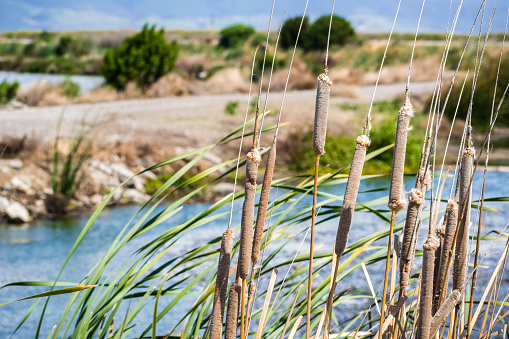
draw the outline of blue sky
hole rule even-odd
[[[76,30],[125,29],[139,29],[145,22],[154,23],[167,29],[219,29],[233,23],[245,23],[260,29],[266,29],[273,0],[244,1],[240,0],[195,0],[191,1],[159,0],[130,1],[126,0],[0,0],[0,31],[35,30],[54,30],[59,31]],[[350,20],[357,30],[366,32],[389,31],[391,27],[399,0],[367,0],[343,1],[337,0],[335,13]],[[442,0],[426,0],[421,25],[421,32],[442,32],[446,30],[449,13],[450,1]],[[402,32],[414,32],[422,2],[422,0],[402,0],[396,30]],[[306,0],[277,0],[274,11],[275,27],[281,20],[286,9],[286,17],[301,15],[305,6]],[[480,0],[464,0],[457,26],[457,32],[468,32],[481,2]],[[330,12],[333,0],[310,0],[307,13],[311,20]],[[507,5],[501,3],[495,16],[492,30],[499,32],[504,30],[507,11]],[[487,1],[485,25],[487,24],[495,0]],[[453,13],[457,10],[460,0],[452,0]]]

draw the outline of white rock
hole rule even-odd
[[[24,206],[17,202],[0,196],[0,212],[4,214],[10,222],[17,223],[21,223],[28,222],[32,220],[27,209]]]
[[[90,197],[90,201],[92,205],[97,206],[101,204],[103,200],[103,197],[99,194],[94,194],[94,195]]]
[[[124,191],[124,196],[128,201],[133,202],[139,204],[143,204],[147,202],[149,198],[149,196],[140,192],[135,189],[128,189]]]
[[[21,169],[23,166],[23,162],[19,159],[3,159],[1,160],[0,161],[0,166],[4,167],[2,166],[8,167],[14,169]]]
[[[232,183],[228,183],[222,182],[224,183],[220,183],[213,186],[212,189],[214,192],[215,193],[219,195],[224,195],[232,193],[233,191],[234,184]],[[238,188],[237,191],[241,190],[243,188]]]
[[[11,179],[10,183],[12,187],[13,188],[27,194],[33,194],[34,192],[32,188],[32,183],[29,177],[25,175],[21,174],[12,178]]]

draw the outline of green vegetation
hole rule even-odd
[[[81,88],[78,84],[73,82],[70,78],[66,78],[61,84],[62,90],[63,88],[64,93],[67,97],[72,98],[78,97],[80,93]]]
[[[255,33],[254,28],[240,24],[229,26],[221,30],[219,40],[218,46],[226,48],[234,48],[239,47],[245,43],[249,37]]]
[[[475,91],[474,98],[472,116],[472,126],[480,132],[484,132],[488,130],[490,125],[490,120],[493,104],[493,92],[495,88],[494,84],[496,80],[498,64],[498,57],[496,58],[489,58],[483,61]],[[507,84],[506,82],[509,77],[509,57],[504,56],[500,69],[499,80],[497,84],[497,93],[495,101],[494,114],[498,105]],[[469,106],[471,95],[472,77],[470,74],[465,85],[463,94],[459,103],[457,117],[461,119],[465,119]],[[445,115],[450,119],[452,119],[456,110],[462,87],[457,85],[453,88],[447,105],[445,109]],[[509,126],[509,103],[506,99],[502,105],[498,114],[497,121],[497,126]],[[442,102],[444,102],[447,91],[443,91]],[[427,109],[429,109],[431,102],[428,102]]]
[[[240,104],[236,101],[228,101],[225,107],[225,113],[229,115],[236,115],[239,105]]]
[[[177,43],[174,40],[171,44],[166,42],[163,29],[156,31],[155,25],[150,27],[146,24],[140,32],[131,37],[126,39],[123,44],[113,49],[106,52],[101,70],[106,82],[118,90],[124,89],[130,81],[135,81],[138,86],[143,89],[157,81],[161,77],[170,72],[174,67],[176,62],[178,51]]]
[[[395,140],[397,117],[401,104],[399,98],[391,101],[386,100],[375,102],[373,106],[373,112],[379,117],[384,117],[374,123],[370,133],[371,144],[367,151],[377,150],[392,144]],[[326,171],[335,171],[349,165],[352,158],[357,136],[339,135],[329,135],[326,139],[326,152],[320,159],[320,166],[329,168]],[[289,167],[292,171],[309,173],[313,170],[316,155],[310,146],[313,135],[312,131],[302,135],[293,133],[288,144],[292,146],[288,163]],[[418,169],[423,136],[419,129],[414,129],[409,132],[408,136],[405,166],[408,173],[415,173]],[[385,152],[368,161],[364,167],[364,173],[388,173],[392,166],[392,152]],[[359,112],[366,112],[366,105],[351,106],[349,105],[344,108],[355,110]],[[419,125],[418,117],[413,117],[412,125]]]
[[[280,43],[282,48],[286,49],[294,47],[297,36],[302,19],[302,17],[293,17],[295,18],[290,18],[285,21],[281,29],[280,38]],[[304,37],[309,26],[309,20],[307,16],[302,23],[301,33]]]
[[[5,80],[0,83],[0,105],[4,105],[8,103],[16,97],[16,94],[19,87],[19,82],[16,81],[11,83],[7,82],[7,80]]]
[[[327,40],[330,21],[330,15],[326,15],[319,18],[310,25],[303,36],[302,45],[305,50],[325,50],[327,45]],[[335,45],[342,46],[356,37],[355,31],[351,25],[350,22],[345,19],[338,16],[334,15],[332,21],[330,36],[330,45],[333,46]]]
[[[91,40],[86,38],[70,36],[61,36],[59,42],[59,43],[55,50],[55,53],[60,56],[69,55],[75,57],[79,57],[87,55],[91,52],[93,45]]]

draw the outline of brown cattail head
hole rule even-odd
[[[251,260],[253,264],[257,263],[259,258],[261,242],[263,234],[270,192],[275,164],[276,156],[276,141],[274,140],[268,154],[266,167],[262,185],[260,197],[257,214],[255,229],[254,233],[252,253]]]
[[[471,138],[470,133],[468,134],[467,143],[468,147],[463,152],[461,163],[459,194],[458,225],[457,238],[455,250],[455,256],[453,270],[453,289],[461,290],[465,282],[466,276],[468,256],[468,248],[470,217],[471,193],[471,180],[473,172],[473,163],[475,155],[475,151],[471,143]],[[471,128],[469,126],[469,132]]]
[[[435,333],[436,333],[452,311],[454,307],[460,303],[462,296],[461,292],[458,290],[453,290],[450,295],[445,301],[441,307],[440,307],[431,321],[430,328],[430,336],[429,338],[433,337]]]
[[[407,211],[403,233],[403,238],[400,256],[400,274],[399,278],[400,288],[400,297],[406,294],[406,289],[409,283],[409,280],[414,261],[417,236],[420,224],[420,218],[424,202],[424,195],[421,190],[414,188],[409,193],[409,205]]]
[[[240,243],[238,263],[238,271],[239,275],[243,280],[247,277],[251,260],[251,256],[253,236],[254,210],[255,206],[256,183],[252,183],[248,180],[245,181],[245,197],[242,212],[241,226]]]
[[[417,339],[429,339],[433,295],[433,278],[434,270],[435,252],[438,248],[440,244],[439,240],[436,236],[429,234],[427,239],[423,246],[424,251],[423,258],[423,263],[421,276],[420,303],[419,318],[418,320]]]
[[[317,90],[315,112],[314,124],[313,139],[313,149],[316,155],[323,155],[325,152],[325,144],[327,124],[327,119],[329,106],[330,92],[332,82],[325,72],[318,76],[317,81]]]
[[[242,282],[238,281],[231,284],[230,290],[228,298],[228,303],[226,319],[225,328],[225,339],[235,339],[237,336],[237,330],[239,307],[239,302],[241,291],[241,283]]]
[[[213,305],[211,317],[211,325],[210,338],[220,339],[221,335],[226,298],[226,294],[228,282],[229,270],[231,260],[231,256],[233,244],[234,232],[232,229],[227,229],[223,234],[221,244],[218,265]]]
[[[408,95],[406,95],[404,103],[398,114],[398,119],[396,133],[392,168],[388,208],[392,211],[397,213],[405,207],[406,201],[404,195],[404,172],[407,137],[410,119],[413,115],[414,111],[412,104],[410,102]]]
[[[246,169],[246,176],[249,181],[256,184],[258,172],[258,168],[261,161],[261,158],[260,154],[257,149],[253,149],[252,151],[247,154]]]
[[[445,231],[441,251],[441,260],[437,279],[434,288],[434,295],[433,308],[435,311],[439,309],[441,301],[441,296],[442,290],[446,284],[446,277],[449,272],[449,261],[452,254],[452,249],[457,226],[457,205],[455,200],[451,199],[448,203],[445,214]]]
[[[370,144],[370,140],[367,135],[360,135],[357,139],[351,166],[345,191],[341,213],[338,228],[336,240],[335,251],[336,255],[341,256],[346,248],[349,232],[350,230],[358,192],[367,148]]]

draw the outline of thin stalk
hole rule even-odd
[[[312,283],[313,263],[314,237],[314,231],[316,219],[316,209],[317,193],[318,177],[319,163],[320,155],[317,153],[315,162],[314,183],[313,199],[312,210],[312,214],[310,242],[309,266],[308,281],[307,307],[306,324],[306,338],[309,339],[310,330],[311,310]]]
[[[391,253],[392,241],[394,226],[396,212],[394,209],[391,213],[391,220],[389,234],[388,247],[386,262],[384,281],[383,283],[381,312],[380,319],[380,328],[383,328],[385,314],[386,292],[388,279],[389,275],[390,261]]]

